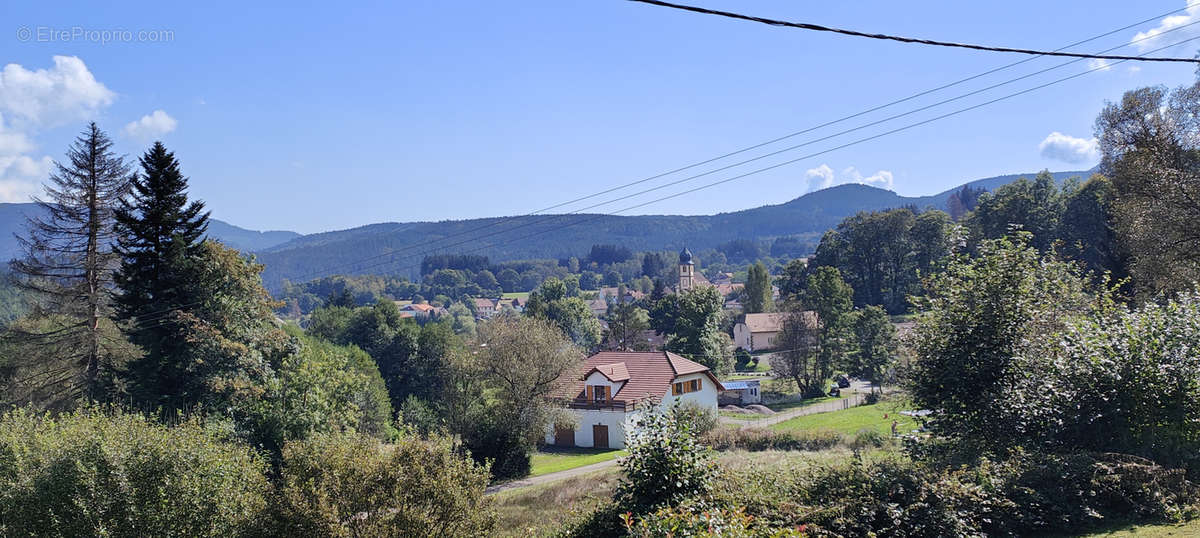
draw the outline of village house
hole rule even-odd
[[[473,303],[475,307],[476,317],[480,319],[486,319],[492,317],[497,311],[497,302],[491,299],[481,298],[474,298]]]
[[[776,345],[776,340],[788,313],[755,313],[745,315],[744,319],[734,325],[734,345],[750,352],[773,349]],[[817,317],[814,311],[805,311],[799,314],[804,318],[805,323],[815,329],[817,325]]]
[[[403,313],[409,313],[416,318],[426,318],[435,313],[436,308],[433,306],[426,303],[415,304],[410,302],[409,304],[402,306],[399,310]]]
[[[678,402],[691,402],[715,413],[717,408],[717,395],[724,387],[707,367],[670,352],[600,352],[587,358],[582,368],[565,383],[555,398],[577,419],[574,428],[549,427],[545,439],[547,444],[564,447],[624,448],[626,435],[641,413],[639,406],[654,405],[663,410],[668,410]]]

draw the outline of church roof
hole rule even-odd
[[[685,247],[679,255],[679,263],[682,265],[694,265],[692,252]]]

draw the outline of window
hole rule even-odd
[[[699,391],[702,387],[702,381],[698,379],[694,380],[674,383],[672,389],[672,394],[678,396],[687,393]]]
[[[611,387],[600,385],[590,387],[594,402],[603,402],[609,399],[607,394]]]

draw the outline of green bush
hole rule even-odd
[[[284,448],[281,482],[274,508],[276,531],[281,536],[477,536],[487,534],[495,527],[496,515],[484,493],[489,477],[488,469],[457,453],[451,442],[444,438],[423,439],[404,437],[393,445],[384,445],[369,437],[347,434],[321,434],[308,440],[290,443]]]
[[[818,451],[834,447],[843,442],[843,438],[839,433],[825,430],[811,431],[780,431],[756,428],[735,429],[729,428],[718,428],[707,433],[700,439],[703,443],[717,450],[741,449],[751,451],[784,450]]]
[[[627,441],[628,455],[620,463],[625,476],[618,485],[614,498],[622,509],[636,513],[645,513],[663,506],[671,506],[691,498],[707,494],[717,470],[709,448],[699,444],[689,423],[674,419],[674,413],[664,412],[651,408],[644,408]]]
[[[717,507],[707,507],[700,503],[694,503],[682,506],[666,508],[636,519],[630,514],[625,514],[623,518],[628,535],[635,538],[666,538],[687,537],[710,538],[733,536],[741,538],[801,538],[806,536],[802,527],[779,529],[757,521],[742,510]]]
[[[714,409],[704,407],[692,401],[688,401],[680,404],[676,404],[671,410],[674,420],[681,421],[687,424],[694,435],[702,436],[716,428],[718,424],[717,413]]]
[[[1186,480],[1182,470],[1168,470],[1140,458],[1110,454],[1075,454],[1068,456],[1020,453],[1000,462],[982,460],[973,466],[943,467],[897,457],[871,462],[854,459],[846,463],[767,470],[742,475],[714,494],[714,502],[723,507],[744,507],[747,514],[781,529],[804,526],[817,536],[1019,536],[1082,532],[1106,522],[1178,520],[1196,515],[1199,489]]]
[[[880,448],[888,444],[889,440],[884,434],[874,429],[865,428],[858,430],[850,444],[851,447],[857,450],[872,448]]]
[[[247,531],[264,510],[268,488],[264,463],[250,449],[220,440],[194,419],[169,428],[137,415],[91,409],[53,417],[16,410],[0,418],[0,536],[100,536],[123,537],[166,536],[237,536]]]

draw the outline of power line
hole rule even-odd
[[[779,168],[818,156],[921,126],[1041,89],[1108,68],[1108,66],[1100,66],[1091,69],[997,98],[887,131],[852,141],[841,145],[724,179],[630,206],[605,214],[594,215],[589,218],[565,224],[560,227],[546,229],[498,243],[494,243],[466,251],[465,253],[474,252],[506,244],[600,219],[692,193]],[[1147,54],[1200,39],[1198,36],[1146,52]],[[393,263],[398,260],[390,260],[362,268],[367,269]],[[1124,62],[1119,60],[1112,65]]]
[[[1054,66],[981,89],[970,92],[910,111],[898,114],[882,119],[809,141],[736,163],[650,188],[578,209],[565,215],[554,215],[528,222],[522,223],[504,230],[499,230],[482,236],[469,239],[455,243],[438,247],[440,249],[452,248],[484,239],[489,237],[554,220],[560,220],[567,216],[600,206],[609,204],[686,182],[718,172],[760,160],[764,158],[776,155],[859,130],[922,111],[983,92],[1001,86],[1081,61],[1080,59],[1073,59],[1058,65]],[[1095,71],[1107,68],[1107,66],[1103,66],[1033,88],[1037,89]],[[832,150],[827,150],[804,156],[784,163],[784,165],[827,153]],[[654,200],[646,204],[641,204],[620,210],[619,212],[627,211],[677,196],[673,195],[668,197]],[[396,258],[390,260],[360,268],[362,270],[381,266],[396,262]],[[1022,92],[984,103],[988,104],[1022,94]],[[867,140],[860,140],[855,142],[833,148],[838,150]],[[754,174],[778,167],[783,165],[777,165],[749,173]],[[1198,21],[1174,29],[1180,29],[1200,22]],[[494,244],[489,246],[485,246],[475,250],[481,250],[498,245]],[[417,255],[407,255],[399,258],[403,260]],[[581,222],[575,222],[563,226],[573,226]],[[1169,48],[1177,45],[1177,43],[1162,48]],[[582,222],[589,222],[595,219],[586,219]],[[1162,49],[1156,49],[1146,53],[1151,53]],[[899,131],[894,130],[884,134],[888,134]],[[537,234],[555,230],[549,229]],[[955,113],[961,113],[969,109],[966,109]],[[948,116],[940,116],[936,120]],[[970,109],[976,108],[983,105],[978,105]],[[690,190],[683,193],[695,192]],[[868,138],[870,139],[877,138],[879,136]],[[609,216],[603,214],[599,217]],[[911,127],[899,129],[904,130]],[[735,177],[746,177],[743,175]],[[527,235],[521,237],[532,237]],[[426,254],[433,252],[429,250]],[[395,253],[388,253],[394,256]],[[504,242],[499,244],[508,244]]]
[[[1035,60],[1037,56],[1027,58],[976,74],[849,115],[704,160],[567,201],[537,210],[522,216],[528,217],[644,183],[658,179],[769,145],[823,128],[834,125],[964,83]],[[437,239],[402,247],[398,249],[304,274],[296,277],[301,280],[320,275],[332,274],[338,270],[352,267],[365,262],[398,254],[412,249],[435,245],[441,242],[498,226],[522,217],[497,218],[482,225],[441,237]],[[1060,51],[1118,33],[1187,9],[1183,7],[1170,11],[1055,49]],[[507,229],[511,231],[546,221],[544,219]],[[471,242],[465,241],[456,244],[437,246],[438,251]],[[575,213],[606,204],[598,204],[570,212]],[[728,168],[727,167],[689,178],[701,177]],[[1196,23],[1190,23],[1165,31],[1170,32]],[[1014,81],[1010,81],[989,87],[989,89]],[[1118,46],[1101,52],[1107,52],[1122,47]],[[481,239],[495,235],[494,233],[476,239]],[[771,153],[761,157],[771,156],[776,153]]]
[[[629,1],[693,12],[761,23],[774,26],[788,27],[806,30],[837,33],[845,35],[875,39],[896,41],[906,43],[961,48],[984,51],[1016,53],[1043,56],[1056,56],[1112,60],[1159,62],[1200,63],[1200,58],[1151,58],[1139,56],[1099,55],[1058,51],[1044,51],[1029,49],[991,46],[906,37],[886,34],[870,33],[806,23],[793,22],[747,15],[655,0],[631,0]]]

